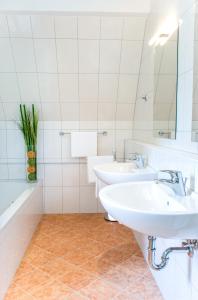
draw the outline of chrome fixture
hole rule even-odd
[[[116,151],[114,149],[112,152],[113,157],[113,161],[116,161],[117,159]]]
[[[173,252],[174,251],[187,252],[187,255],[191,258],[192,258],[194,254],[194,250],[198,248],[198,240],[187,240],[184,242],[183,242],[181,246],[177,247],[171,247],[166,249],[162,254],[161,258],[161,262],[158,264],[157,265],[155,256],[156,252],[156,238],[152,236],[149,236],[148,239],[149,243],[148,252],[148,261],[151,268],[156,271],[159,271],[165,268],[169,260],[169,254]]]
[[[166,134],[169,138],[171,136],[171,132],[169,131],[166,132],[161,130],[157,132],[159,133],[157,134],[161,137],[164,137]]]
[[[184,179],[182,175],[182,172],[178,171],[170,170],[160,170],[158,174],[158,182],[162,182],[166,184],[173,189],[176,194],[180,196],[185,196],[186,194],[186,178]],[[162,178],[159,179],[159,174],[161,173],[165,173],[169,175],[170,175],[170,179]]]
[[[71,132],[67,132],[61,131],[59,133],[60,136],[69,135],[71,134]],[[109,135],[108,134],[108,132],[106,131],[98,131],[98,134],[105,136]]]
[[[148,95],[145,95],[140,98],[146,102],[149,100]]]
[[[142,154],[136,153],[128,153],[128,158],[124,161],[128,162],[132,161],[136,163],[137,168],[144,168],[145,162],[145,160]]]

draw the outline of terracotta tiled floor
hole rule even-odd
[[[141,254],[137,244],[131,231],[125,227],[116,223],[111,223],[104,221],[102,214],[71,214],[69,215],[45,215],[36,232],[6,296],[4,300],[69,300],[80,299],[108,300],[112,299],[117,300],[162,300],[160,293]]]

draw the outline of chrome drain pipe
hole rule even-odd
[[[155,258],[156,252],[156,237],[150,236],[148,238],[149,243],[148,250],[148,261],[151,268],[156,271],[159,271],[165,268],[169,260],[169,254],[174,251],[186,251],[189,257],[193,257],[194,253],[194,249],[198,247],[198,240],[187,240],[186,242],[182,243],[182,246],[178,247],[170,247],[165,250],[162,254],[161,259],[161,261],[158,265],[156,262],[156,256]]]

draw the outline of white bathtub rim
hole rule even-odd
[[[2,215],[0,215],[0,229],[1,231],[12,218],[15,214],[18,209],[23,206],[23,205],[27,199],[34,191],[36,187],[41,186],[41,181],[38,181],[34,183],[29,183],[29,186],[19,195],[9,207],[4,211]],[[24,181],[13,181],[13,180],[10,182],[19,182],[24,183]]]

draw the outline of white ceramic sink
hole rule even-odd
[[[176,196],[174,192],[164,184],[149,181],[151,182],[137,182],[125,183],[108,186],[101,190],[99,196],[104,207],[109,214],[121,223],[139,232],[157,237],[179,239],[198,239],[198,195],[194,193],[191,196],[181,197]]]
[[[148,167],[144,168],[137,168],[135,163],[125,163],[113,162],[115,163],[110,163],[99,165],[94,167],[94,171],[97,177],[102,181],[107,184],[112,184],[125,182],[134,181],[153,180],[156,178],[156,174],[152,169]]]

